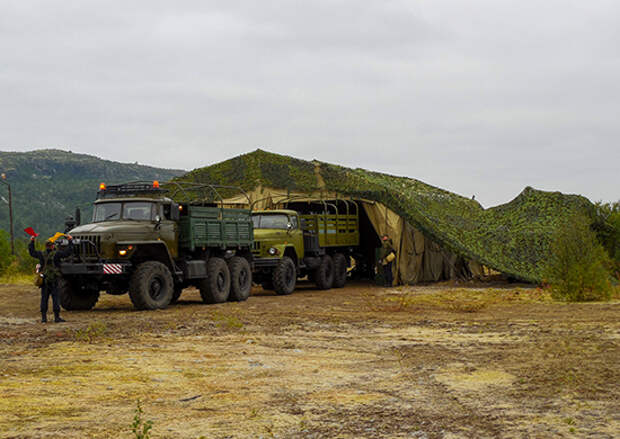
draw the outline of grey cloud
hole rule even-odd
[[[620,46],[616,20],[620,7],[613,1],[567,2],[456,0],[400,1],[195,1],[69,2],[65,1],[5,2],[0,13],[0,148],[64,147],[112,159],[188,169],[213,163],[260,147],[280,153],[411,176],[482,201],[487,206],[510,200],[526,185],[583,194],[593,199],[617,200],[620,125],[615,121],[620,111]]]

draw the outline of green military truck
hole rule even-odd
[[[183,289],[191,285],[198,287],[204,303],[218,303],[228,301],[242,301],[248,298],[252,284],[252,256],[253,228],[249,209],[226,208],[218,191],[222,186],[202,185],[187,183],[168,183],[161,189],[158,182],[133,182],[108,187],[101,183],[95,203],[92,222],[69,230],[74,239],[74,255],[61,263],[62,278],[59,283],[61,305],[68,310],[85,310],[94,307],[101,291],[116,295],[128,293],[135,309],[161,309],[177,301]]]
[[[281,295],[291,294],[295,290],[297,279],[307,276],[321,289],[340,288],[346,284],[347,270],[351,265],[351,256],[359,245],[359,206],[352,200],[298,200],[290,199],[277,204],[286,208],[269,210],[256,210],[252,212],[254,231],[253,259],[254,263],[254,279],[266,289],[272,290]]]

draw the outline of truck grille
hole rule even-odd
[[[101,237],[96,235],[94,236],[82,235],[80,236],[74,236],[74,238],[79,239],[79,243],[75,247],[75,251],[78,256],[84,258],[98,258],[100,254],[101,248]]]
[[[253,255],[258,256],[260,255],[260,242],[258,241],[254,241],[252,245],[252,251]]]

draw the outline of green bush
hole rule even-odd
[[[5,230],[0,229],[0,276],[13,264],[14,258],[11,254],[11,250],[9,234]]]
[[[551,251],[543,271],[546,281],[550,286],[552,297],[557,300],[573,302],[580,301],[610,300],[612,292],[608,268],[610,262],[607,253],[590,227],[587,219],[582,217],[575,217],[559,227],[552,237]]]
[[[34,273],[34,267],[38,261],[30,256],[27,249],[28,240],[18,239],[14,241],[15,249],[15,255],[11,255],[10,235],[5,231],[0,228],[0,277],[4,277],[11,278],[16,276]]]
[[[610,203],[605,203],[597,202],[595,205],[592,227],[601,243],[611,258],[612,266],[611,270],[616,277],[620,279],[620,202]]]
[[[136,439],[149,439],[151,430],[153,426],[153,421],[149,420],[145,421],[143,418],[144,414],[141,404],[140,400],[138,399],[133,421],[131,425],[132,432]]]

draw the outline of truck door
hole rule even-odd
[[[303,232],[301,228],[299,219],[297,215],[289,215],[289,223],[291,224],[291,228],[289,231],[289,241],[294,245],[296,252],[298,260],[300,261],[303,259],[304,255]]]
[[[178,258],[178,222],[172,219],[174,213],[170,210],[174,207],[170,204],[164,204],[160,214],[161,220],[159,234],[161,240],[165,242],[173,258]]]

